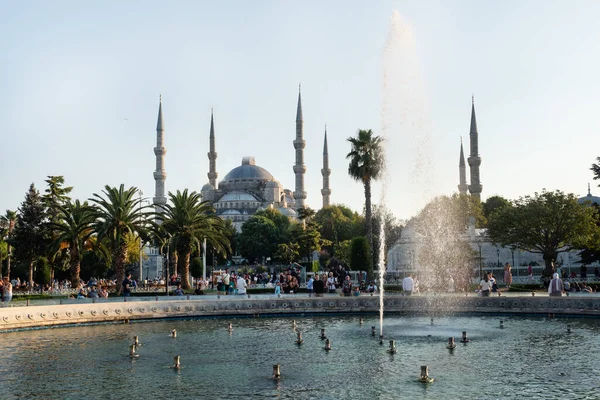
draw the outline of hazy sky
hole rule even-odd
[[[390,163],[386,203],[400,219],[414,215],[433,196],[457,191],[460,136],[464,136],[467,155],[472,93],[475,97],[484,199],[495,194],[514,198],[547,188],[584,195],[593,177],[589,167],[600,154],[600,66],[598,53],[600,1],[322,1],[16,1],[0,0],[0,88],[0,144],[0,211],[19,208],[31,181],[43,192],[46,175],[64,175],[68,185],[74,185],[73,198],[87,199],[107,185],[138,186],[150,198],[154,193],[156,122],[159,96],[162,92],[165,127],[167,191],[187,188],[198,191],[207,182],[210,111],[214,108],[217,143],[219,180],[250,154],[287,188],[294,189],[294,138],[298,83],[302,84],[304,120],[307,205],[321,208],[323,130],[327,123],[330,156],[332,203],[343,203],[360,212],[364,203],[363,186],[347,177],[349,138],[360,128],[370,128],[387,136],[387,157]],[[414,53],[395,56],[419,66],[420,84],[409,86],[422,101],[413,108],[397,85],[384,88],[383,70],[404,73],[383,55],[394,8],[411,27]],[[417,123],[403,129],[403,121],[409,121],[417,113]],[[374,187],[374,204],[379,202],[380,184]],[[600,194],[595,182],[591,193]],[[385,125],[385,118],[399,122]]]

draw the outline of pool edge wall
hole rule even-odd
[[[299,314],[354,313],[375,313],[379,311],[379,298],[366,296],[356,297],[312,297],[262,298],[235,296],[223,296],[219,299],[194,296],[188,299],[160,298],[152,301],[130,298],[126,301],[98,300],[92,303],[87,300],[64,301],[62,305],[40,305],[17,307],[0,307],[0,331],[69,325],[175,318],[187,318],[233,316],[249,316]],[[600,298],[590,297],[492,297],[488,298],[474,297],[424,296],[404,297],[391,295],[384,298],[384,309],[386,313],[438,316],[469,313],[478,314],[493,314],[560,315],[600,317]]]

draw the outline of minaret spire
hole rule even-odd
[[[470,167],[470,180],[469,191],[471,195],[479,200],[482,190],[482,186],[480,180],[479,166],[481,165],[481,158],[478,151],[478,133],[475,113],[474,100],[474,95],[472,98],[472,107],[470,131],[470,155],[468,159],[468,163]]]
[[[462,137],[461,135],[460,153],[459,164],[459,181],[458,190],[461,195],[467,195],[468,186],[466,180],[466,166],[463,148]]]
[[[331,191],[329,185],[329,178],[331,171],[329,168],[328,157],[327,132],[327,126],[325,125],[324,143],[323,150],[323,167],[321,171],[323,178],[323,187],[321,191],[322,195],[323,204],[323,208],[330,206],[330,199]]]
[[[306,144],[303,137],[303,118],[301,102],[301,96],[300,85],[299,88],[296,121],[296,138],[293,142],[295,150],[295,164],[293,168],[295,175],[295,192],[294,190],[295,206],[296,210],[305,207],[306,192],[304,190],[304,175],[306,171],[306,167],[304,163],[303,150]]]
[[[162,111],[162,95],[159,96],[159,107],[156,132],[157,132],[157,144],[154,149],[154,153],[156,157],[156,169],[153,174],[155,181],[155,196],[153,199],[153,203],[155,207],[155,212],[160,213],[164,212],[164,206],[167,202],[167,199],[165,195],[165,187],[166,173],[164,167],[164,160],[166,153],[166,149],[164,146],[164,127]],[[156,218],[157,223],[160,223],[160,218]]]
[[[207,154],[209,159],[209,171],[207,175],[209,179],[209,184],[216,188],[217,184],[216,182],[218,175],[216,171],[216,161],[218,154],[216,151],[215,137],[214,126],[214,116],[212,108],[211,111],[210,137],[209,154]]]

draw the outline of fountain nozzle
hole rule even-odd
[[[455,342],[454,337],[449,337],[448,340],[447,349],[452,350],[453,350],[457,347],[456,346]]]
[[[180,357],[181,356],[174,356],[174,363],[173,367],[174,369],[178,369],[181,368]]]
[[[375,337],[376,335],[376,330],[375,326],[372,326],[371,329],[371,336]]]
[[[388,353],[392,354],[396,354],[397,352],[397,350],[394,339],[389,341],[389,346]]]
[[[321,328],[320,339],[322,340],[326,340],[327,338],[325,334],[325,329],[323,328]]]
[[[280,370],[280,366],[279,364],[275,364],[274,366],[273,364],[273,378],[275,379],[279,379],[281,376]]]
[[[433,378],[429,377],[428,370],[428,366],[421,366],[421,371],[419,379],[420,382],[425,383],[431,383],[435,380]]]
[[[470,341],[467,336],[467,332],[466,331],[462,331],[462,336],[461,341],[462,343],[466,343]]]

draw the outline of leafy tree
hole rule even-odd
[[[47,252],[47,261],[53,271],[62,269],[63,266],[70,265],[70,261],[68,259],[68,255],[66,251],[57,251],[53,246],[56,242],[57,233],[54,226],[60,217],[61,212],[58,208],[71,201],[69,194],[72,191],[73,187],[64,187],[64,176],[49,176],[45,181],[48,185],[42,198],[43,203],[46,207],[46,213],[48,217],[48,224],[45,228],[49,231],[45,234],[50,238],[50,245]]]
[[[94,212],[94,231],[97,235],[100,242],[105,242],[111,254],[112,267],[115,271],[117,282],[117,293],[120,294],[122,289],[121,283],[124,278],[126,261],[128,254],[128,234],[147,234],[148,222],[153,213],[146,211],[149,207],[142,207],[142,199],[137,197],[138,189],[133,186],[126,190],[122,184],[117,188],[106,185],[101,195],[94,193],[90,201],[96,205]]]
[[[48,259],[44,257],[39,257],[35,263],[36,270],[35,279],[41,286],[43,289],[43,285],[51,284],[51,267]]]
[[[371,196],[371,182],[378,179],[384,167],[384,152],[382,147],[383,139],[378,136],[374,136],[372,130],[359,130],[356,137],[351,137],[347,139],[351,144],[351,150],[346,157],[350,161],[348,171],[349,175],[356,180],[362,182],[364,187],[365,199],[365,214],[366,234],[370,249],[373,249],[373,236],[372,219]]]
[[[288,244],[278,244],[276,253],[275,254],[275,258],[279,261],[285,264],[290,264],[298,259],[300,255],[299,251],[300,247],[297,243],[290,243]]]
[[[272,255],[276,252],[278,241],[278,231],[273,221],[265,216],[256,214],[243,224],[241,233],[238,238],[238,242],[240,253],[243,257],[252,262],[256,260],[260,261],[264,258]]]
[[[321,238],[330,242],[332,244],[326,246],[331,254],[337,257],[338,250],[337,247],[342,241],[350,240],[354,237],[364,235],[364,218],[343,205],[333,205],[328,207],[323,208],[317,212],[312,221],[318,224]]]
[[[201,201],[200,193],[194,192],[189,193],[186,188],[183,192],[169,193],[169,197],[172,204],[165,204],[164,213],[158,218],[162,220],[162,228],[172,236],[172,240],[177,252],[178,271],[180,271],[182,288],[189,289],[191,285],[189,280],[190,262],[192,251],[200,248],[200,244],[205,238],[210,246],[223,253],[231,252],[227,229],[224,221],[216,215],[214,209],[208,201]]]
[[[336,250],[336,255],[335,259],[337,259],[340,264],[347,265],[351,265],[352,240],[346,240],[339,243]]]
[[[11,273],[11,244],[12,236],[17,220],[17,212],[7,209],[5,215],[0,216],[0,227],[2,230],[2,237],[5,241],[7,246],[6,252],[7,252],[6,258],[7,264],[6,276],[9,276],[9,280]]]
[[[505,207],[510,207],[511,204],[508,200],[501,196],[495,195],[497,196],[492,196],[486,199],[486,201],[482,203],[482,209],[483,215],[487,222],[490,218],[493,213]]]
[[[373,270],[371,252],[367,238],[363,236],[360,236],[352,239],[350,249],[350,269],[357,271],[366,271],[369,277],[373,277]]]
[[[48,242],[46,235],[45,225],[47,221],[47,216],[45,211],[45,207],[38,191],[32,183],[19,210],[11,242],[15,249],[15,256],[20,262],[29,264],[28,281],[31,287],[33,287],[33,269],[35,261],[45,253]]]
[[[525,196],[511,202],[512,206],[502,208],[492,214],[488,224],[488,234],[493,241],[505,246],[510,246],[534,253],[541,254],[545,262],[544,276],[550,277],[554,270],[554,263],[559,253],[569,251],[574,248],[590,247],[598,248],[600,231],[595,222],[595,209],[577,204],[577,198],[572,194],[565,194],[560,191],[549,192],[544,190],[540,193],[536,193],[533,197]]]
[[[81,203],[78,199],[73,203],[67,200],[66,204],[57,206],[57,213],[51,223],[51,229],[54,233],[53,241],[54,239],[53,247],[56,253],[60,252],[64,249],[68,250],[70,277],[72,287],[75,288],[79,285],[80,280],[81,260],[86,247],[90,246],[89,240],[93,233],[93,226],[95,221],[94,208],[90,206],[87,202]]]
[[[267,218],[273,222],[276,229],[275,243],[286,243],[290,242],[292,238],[291,235],[292,222],[289,218],[278,211],[278,210],[269,208],[269,209],[258,211],[254,216],[263,216]]]
[[[202,257],[195,257],[191,260],[190,265],[190,269],[192,276],[196,278],[204,276],[203,275],[203,267],[204,269]]]

